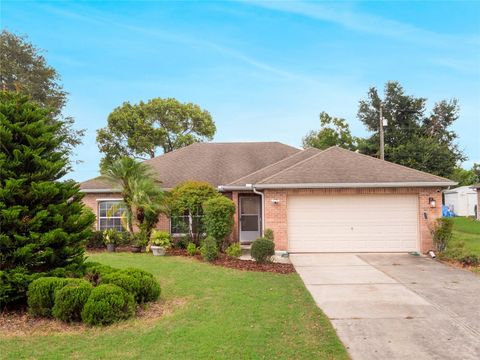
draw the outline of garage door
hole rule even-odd
[[[418,211],[417,196],[413,195],[344,195],[340,196],[288,196],[288,239],[290,252],[405,252],[418,250]]]

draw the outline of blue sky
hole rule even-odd
[[[464,166],[480,161],[480,2],[153,2],[79,2],[72,1],[32,2],[3,0],[1,6],[1,26],[11,31],[28,35],[31,41],[47,51],[46,58],[61,74],[64,87],[70,94],[65,114],[75,117],[77,127],[88,129],[83,144],[77,151],[81,164],[76,165],[71,177],[80,181],[97,175],[100,156],[95,141],[96,130],[104,126],[111,110],[125,101],[135,102],[156,97],[173,97],[185,102],[193,102],[210,111],[217,125],[216,141],[279,141],[300,147],[302,137],[310,130],[319,128],[318,114],[322,111],[347,119],[355,136],[367,135],[356,116],[358,102],[372,85],[382,88],[387,80],[400,80],[408,93],[428,98],[430,108],[436,100],[455,97],[461,102],[461,116],[454,128],[459,134],[459,144],[470,159]]]

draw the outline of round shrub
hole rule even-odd
[[[141,299],[142,285],[139,278],[118,271],[116,272],[110,273],[103,276],[101,283],[104,284],[112,284],[116,285],[120,287],[129,293],[133,295],[135,300],[140,303]]]
[[[81,321],[81,312],[93,288],[90,282],[84,280],[80,280],[76,282],[71,282],[55,292],[55,303],[52,309],[52,315],[56,318],[66,322]]]
[[[227,248],[225,252],[227,255],[228,256],[232,258],[237,258],[241,256],[242,252],[242,251],[241,247],[239,243],[234,243],[227,247]]]
[[[203,259],[210,262],[216,260],[218,257],[218,249],[216,241],[213,237],[209,236],[204,240],[202,247],[200,249],[201,254]]]
[[[92,290],[83,308],[81,315],[83,322],[89,325],[108,325],[120,320],[126,319],[132,316],[135,310],[135,302],[133,296],[118,286],[111,284],[103,284],[105,285],[100,285]]]
[[[161,291],[160,285],[151,273],[139,269],[133,268],[129,268],[119,271],[123,274],[125,274],[137,279],[140,285],[137,295],[136,299],[138,303],[150,302],[158,299],[160,295]]]
[[[55,299],[55,291],[60,289],[68,283],[68,280],[64,278],[52,277],[42,277],[31,282],[28,288],[27,297],[29,311],[32,315],[46,317],[50,317],[52,308],[53,308]]]
[[[275,253],[275,246],[273,241],[263,238],[259,238],[253,242],[251,248],[251,255],[257,262],[261,263],[270,261],[270,259]]]

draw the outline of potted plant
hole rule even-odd
[[[131,237],[131,243],[130,248],[132,253],[140,253],[142,249],[142,242],[140,238],[139,234],[132,234]]]
[[[119,237],[118,232],[114,229],[108,229],[104,231],[104,243],[106,244],[108,253],[109,252],[115,252],[115,248],[117,243],[118,243]]]
[[[151,236],[150,243],[150,249],[151,249],[154,256],[161,256],[165,255],[166,248],[167,249],[171,247],[171,237],[169,233],[162,231],[153,231]]]

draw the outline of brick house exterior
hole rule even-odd
[[[234,227],[230,241],[246,243],[253,241],[252,235],[261,236],[266,228],[273,229],[276,251],[293,251],[288,239],[290,228],[288,202],[291,197],[308,197],[321,200],[323,196],[340,200],[342,196],[358,201],[383,196],[388,203],[385,209],[376,209],[378,213],[396,209],[395,201],[400,198],[415,200],[409,211],[410,230],[415,229],[416,234],[411,235],[410,243],[418,244],[409,250],[425,253],[433,248],[431,230],[436,219],[441,217],[442,191],[445,187],[455,185],[450,180],[335,147],[322,151],[315,149],[300,150],[277,143],[231,143],[225,144],[195,144],[147,161],[158,173],[167,190],[186,180],[201,180],[209,182],[235,203]],[[99,201],[120,198],[119,192],[97,177],[81,184],[81,190],[86,193],[83,201],[98,216]],[[170,231],[170,219],[162,214],[157,225],[158,230]],[[401,237],[400,222],[387,230],[386,243],[388,236],[394,240],[396,230]],[[351,213],[338,219],[344,225],[349,225]],[[376,232],[373,218],[366,218],[372,232]],[[323,233],[318,224],[312,224],[316,227],[313,232]],[[258,232],[245,231],[247,227]],[[391,219],[395,220],[396,215],[392,213]],[[249,211],[242,211],[244,205]]]

